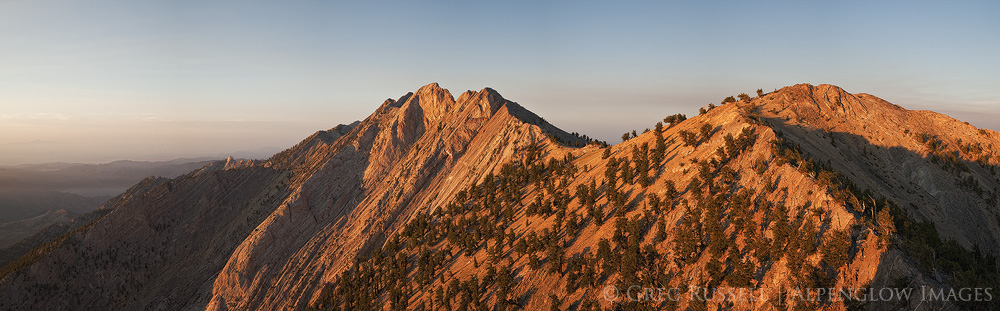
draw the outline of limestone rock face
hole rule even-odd
[[[434,82],[383,104],[364,120],[318,132],[264,161],[221,160],[175,179],[147,179],[105,204],[99,218],[39,249],[0,274],[0,309],[79,310],[300,310],[329,307],[339,279],[402,235],[412,220],[430,217],[442,236],[486,219],[490,228],[461,231],[479,235],[494,228],[517,241],[539,236],[546,240],[543,250],[522,257],[503,244],[494,254],[495,239],[469,249],[450,240],[387,250],[417,266],[422,253],[443,255],[444,262],[424,287],[411,287],[406,302],[411,307],[436,302],[431,290],[451,280],[485,280],[490,269],[509,267],[514,281],[509,300],[501,300],[492,281],[477,302],[490,306],[509,304],[532,310],[548,308],[555,294],[562,309],[593,301],[606,308],[613,305],[594,293],[627,277],[611,265],[597,270],[604,276],[569,292],[583,261],[590,265],[602,240],[637,242],[644,247],[633,254],[617,241],[613,251],[630,260],[650,260],[629,275],[655,279],[666,287],[735,283],[732,279],[707,280],[706,272],[720,264],[722,273],[732,272],[738,260],[755,268],[746,286],[773,298],[779,288],[802,282],[802,266],[830,273],[829,287],[859,287],[887,284],[905,275],[919,285],[946,287],[956,281],[918,266],[903,237],[882,232],[873,199],[892,201],[912,218],[931,222],[942,237],[990,254],[1000,253],[997,164],[998,135],[932,112],[906,110],[869,94],[852,94],[833,85],[795,85],[749,100],[726,104],[663,130],[663,159],[647,167],[648,186],[636,181],[640,159],[659,142],[653,130],[614,146],[595,145],[559,129],[490,88],[463,92],[457,98]],[[842,268],[826,270],[823,252],[805,251],[768,257],[780,208],[787,208],[788,225],[804,232],[811,222],[816,232],[788,246],[829,241],[833,232],[846,232],[847,256]],[[492,207],[507,209],[510,221],[485,217],[486,211],[454,214],[447,206],[456,204],[490,210],[470,197],[502,177],[519,189],[505,189],[517,198]],[[718,257],[706,249],[713,235],[691,236],[696,251],[683,256],[674,247],[695,231],[683,226],[692,217],[716,220],[705,224],[705,233],[716,224],[731,241]],[[594,184],[594,201],[608,217],[600,224],[590,216],[578,189]],[[531,255],[549,265],[550,248],[566,254],[557,274],[531,265]],[[735,310],[775,308],[774,302],[734,302],[727,307]],[[390,305],[387,289],[372,290],[374,308],[383,309]],[[526,212],[532,203],[560,209],[564,217]],[[853,187],[846,200],[823,171],[840,173],[833,183]],[[611,200],[609,171],[621,200]],[[695,145],[684,144],[687,133],[700,133]],[[640,235],[617,228],[624,221],[625,227],[640,226]],[[405,270],[406,284],[415,278],[417,269]],[[520,166],[526,175],[509,176]],[[735,222],[756,224],[737,229]],[[663,201],[653,208],[651,196]],[[577,219],[571,232],[568,218]]]

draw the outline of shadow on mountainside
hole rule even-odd
[[[822,183],[820,173],[825,170],[835,172],[836,180],[850,197],[843,203],[865,227],[852,233],[857,241],[873,233],[890,244],[879,259],[873,279],[867,286],[877,290],[882,288],[909,289],[914,292],[909,299],[870,299],[866,302],[854,301],[846,304],[875,309],[949,308],[956,305],[963,309],[987,310],[995,307],[994,302],[984,301],[986,295],[974,296],[974,288],[998,288],[997,255],[1000,244],[998,225],[1000,221],[996,201],[1000,186],[997,166],[963,158],[971,155],[953,146],[941,146],[931,132],[925,145],[927,153],[921,154],[900,146],[881,146],[862,136],[850,133],[834,132],[787,123],[784,118],[764,118],[765,122],[770,125],[789,150],[792,164]],[[945,292],[945,299],[929,295],[934,288]],[[963,288],[971,288],[960,295],[947,297],[951,288],[957,293]],[[925,133],[909,133],[919,142]],[[851,257],[860,256],[857,248],[852,248]],[[891,220],[883,219],[886,214]]]
[[[49,252],[26,268],[14,271],[0,281],[0,309],[99,309],[111,306],[122,309],[152,309],[205,306],[216,275],[234,250],[291,192],[283,181],[287,178],[287,171],[257,166],[236,170],[204,169],[170,180],[166,180],[142,189],[132,189],[105,204],[111,213],[44,245],[34,252]]]

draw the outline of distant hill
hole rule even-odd
[[[123,191],[138,181],[148,176],[159,176],[172,178],[201,167],[217,159],[209,158],[192,158],[167,161],[137,161],[123,160],[100,164],[57,163],[29,164],[10,166],[0,166],[0,189],[22,189],[49,190],[73,193],[85,196],[113,196]]]
[[[921,296],[873,301],[841,297],[808,299],[789,293],[794,288],[880,289],[885,288],[950,291],[959,288],[997,288],[1000,247],[1000,173],[1000,135],[933,112],[907,110],[868,94],[852,94],[836,86],[799,84],[754,97],[744,94],[705,108],[699,116],[667,115],[663,122],[623,136],[623,142],[613,146],[565,132],[490,88],[465,92],[456,97],[435,83],[385,102],[365,120],[319,132],[264,161],[219,160],[175,178],[148,178],[103,205],[90,221],[32,250],[0,269],[0,309],[370,310],[645,309],[689,310],[944,309],[995,309],[995,302],[923,300]],[[631,295],[631,288],[675,288],[673,299]],[[747,290],[755,298],[727,296],[726,288]]]
[[[51,210],[41,215],[26,219],[4,223],[0,223],[0,248],[13,244],[28,236],[40,231],[51,224],[71,221],[72,217],[70,213],[63,209]]]

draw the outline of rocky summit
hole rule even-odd
[[[383,104],[364,120],[317,132],[298,144],[263,161],[219,160],[175,179],[147,178],[75,222],[61,235],[27,252],[0,269],[0,309],[35,310],[534,310],[662,309],[721,310],[996,309],[1000,239],[998,134],[930,111],[910,111],[868,94],[852,94],[836,86],[799,84],[767,93],[731,97],[695,116],[673,115],[646,130],[626,134],[616,146],[563,131],[489,87],[455,96],[434,82]],[[915,290],[911,296],[875,296],[884,288]]]

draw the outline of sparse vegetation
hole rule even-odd
[[[432,157],[425,164],[436,165],[442,158],[469,166],[452,168],[463,184],[450,184],[433,193],[388,192],[384,196],[402,198],[379,206],[386,216],[363,227],[378,233],[366,237],[356,258],[348,259],[344,270],[306,296],[315,298],[309,307],[315,310],[507,310],[533,308],[584,310],[621,309],[741,309],[747,306],[725,301],[603,301],[599,295],[606,286],[690,289],[688,285],[709,289],[724,287],[760,288],[775,283],[787,287],[834,288],[840,277],[856,275],[849,271],[873,262],[856,262],[859,253],[873,248],[856,242],[877,238],[884,247],[900,249],[938,282],[956,286],[995,286],[998,278],[995,258],[974,246],[970,251],[955,241],[942,239],[931,221],[913,215],[893,201],[852,183],[859,171],[847,175],[832,168],[843,161],[823,154],[808,154],[806,150],[828,150],[827,137],[837,146],[852,146],[852,136],[815,135],[805,150],[774,128],[767,128],[760,111],[745,92],[736,106],[725,106],[676,132],[682,144],[696,149],[679,148],[669,128],[686,120],[685,115],[671,115],[644,132],[653,134],[635,141],[637,130],[622,134],[623,145],[582,150],[555,146],[556,136],[533,138],[540,141],[501,150],[506,163],[474,166],[481,159]],[[955,161],[948,168],[964,174],[955,179],[959,188],[987,197],[992,180],[966,158],[985,156],[991,162],[990,146],[969,142],[943,143],[950,138],[914,134],[934,161]],[[841,309],[832,301],[796,302],[794,298],[777,297],[775,309]],[[754,146],[773,129],[777,137],[767,145]],[[129,262],[132,254],[115,254],[115,261]],[[0,278],[26,264],[0,271]],[[974,174],[960,170],[963,165],[970,166]],[[731,95],[722,104],[738,102]],[[437,148],[422,141],[424,149]],[[432,176],[426,183],[442,182]],[[668,160],[677,167],[663,167]],[[886,187],[900,186],[887,180]],[[431,171],[417,165],[415,171]]]
[[[697,137],[694,133],[684,130],[683,130],[679,132],[680,136],[684,145],[687,146],[692,146],[696,147],[699,143],[699,141]]]
[[[714,133],[714,128],[711,124],[705,123],[700,127],[701,141],[702,142],[707,142],[711,137]]]
[[[821,249],[824,263],[832,270],[838,270],[848,262],[849,258],[849,252],[852,242],[851,238],[847,231],[843,230],[835,230],[828,234]]]
[[[682,114],[676,114],[668,116],[667,117],[663,119],[663,122],[667,124],[668,128],[676,125],[686,120],[687,119],[686,115]]]
[[[697,171],[685,188],[677,190],[672,179],[663,179],[658,191],[646,193],[646,188],[661,183],[659,166],[666,156],[667,145],[664,130],[685,120],[684,115],[673,115],[643,133],[652,132],[652,142],[633,143],[613,154],[609,147],[602,151],[605,179],[575,183],[574,200],[582,213],[571,208],[569,191],[560,188],[573,182],[563,171],[573,160],[551,160],[544,165],[525,163],[523,168],[512,168],[516,179],[538,192],[524,208],[526,221],[552,224],[519,237],[499,238],[492,231],[508,231],[511,217],[489,212],[491,205],[509,202],[492,192],[504,188],[505,173],[468,188],[466,203],[449,203],[449,212],[415,223],[442,224],[457,236],[438,243],[434,238],[418,238],[401,244],[418,244],[411,251],[418,252],[415,273],[426,276],[418,278],[419,284],[433,286],[438,267],[433,266],[435,251],[443,242],[477,261],[477,247],[488,252],[481,266],[494,267],[507,258],[513,262],[524,257],[531,269],[563,277],[562,292],[571,294],[593,289],[605,280],[626,284],[687,284],[688,280],[672,280],[664,267],[682,269],[702,261],[705,278],[688,281],[705,286],[754,287],[761,269],[769,269],[775,262],[785,262],[789,271],[789,286],[826,287],[836,285],[836,278],[854,258],[857,229],[831,229],[831,216],[825,209],[810,202],[794,205],[768,197],[787,198],[793,190],[778,185],[780,171],[771,171],[768,167],[788,165],[811,178],[839,204],[844,204],[889,247],[900,247],[892,241],[903,241],[902,248],[917,257],[925,268],[951,271],[963,282],[982,282],[987,279],[972,274],[985,272],[995,266],[969,264],[968,260],[994,263],[979,251],[945,260],[926,255],[966,251],[953,242],[941,242],[935,233],[914,233],[927,231],[927,224],[899,224],[902,215],[895,203],[858,188],[840,172],[804,153],[799,146],[778,136],[770,145],[774,158],[756,157],[737,161],[758,139],[752,125],[737,133],[726,133],[706,121],[694,131],[677,131],[683,146],[696,147],[708,143],[718,130],[724,142],[700,159],[690,159],[690,169]],[[517,307],[520,297],[512,297],[506,292],[491,297],[489,284],[500,274],[488,273],[488,277],[459,280],[455,286],[439,282],[444,293],[463,291],[465,282],[479,281],[481,299],[441,301],[439,305],[463,308],[481,306],[501,308]],[[613,222],[613,238],[598,240],[593,254],[566,252],[573,238],[589,226],[604,226],[605,221]],[[750,163],[754,176],[766,182],[761,193],[741,187],[742,172],[732,164]],[[587,310],[602,305],[586,297],[574,302],[560,295],[548,297],[553,309],[568,305]],[[927,135],[924,140],[927,151],[949,161],[943,142]],[[979,144],[961,143],[954,154],[977,155],[983,152]],[[753,125],[765,123],[756,107],[740,107]],[[792,303],[798,309],[820,308],[822,303]],[[976,178],[959,180],[963,188],[975,189]],[[673,211],[680,214],[672,229],[665,216]],[[500,229],[489,230],[484,219],[497,219]],[[636,130],[622,135],[623,143],[637,136]],[[710,307],[692,302],[686,307],[696,309]],[[648,306],[631,302],[611,306]],[[748,102],[752,99],[741,93],[738,100]],[[514,215],[518,214],[517,200],[513,199]],[[672,266],[659,262],[665,259],[673,260]],[[509,196],[519,198],[525,194],[516,192]],[[806,260],[817,253],[819,261]],[[657,247],[668,248],[669,257]],[[458,224],[454,219],[470,219]]]
[[[736,102],[736,100],[733,96],[729,96],[725,98],[724,98],[721,103],[721,104],[725,105],[724,104]]]

